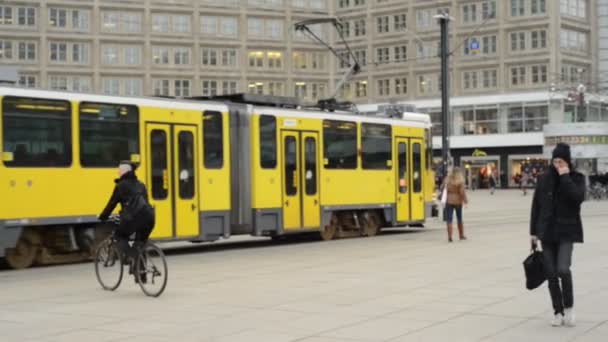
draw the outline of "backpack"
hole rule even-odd
[[[146,212],[153,217],[155,216],[154,208],[146,201],[145,194],[145,188],[143,184],[139,182],[138,189],[135,194],[130,198],[121,212],[121,219],[130,222],[134,220],[141,212]]]

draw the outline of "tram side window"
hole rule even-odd
[[[357,124],[354,122],[324,120],[323,139],[323,149],[326,169],[356,169],[357,165]]]
[[[71,165],[72,159],[71,104],[67,101],[59,100],[16,97],[7,96],[2,99],[3,145],[3,158],[5,166],[10,167],[63,167]]]
[[[203,137],[204,165],[206,169],[221,169],[223,166],[223,123],[222,114],[219,112],[205,111],[203,115]]]
[[[413,192],[418,193],[422,191],[422,158],[421,143],[414,143],[413,146]]]
[[[431,162],[433,158],[433,150],[432,139],[431,130],[429,129],[425,129],[425,133],[426,155],[425,164],[426,170],[430,170],[431,168]]]
[[[260,127],[260,150],[261,168],[270,169],[276,168],[277,164],[277,143],[276,139],[277,129],[276,118],[268,115],[261,115],[259,119]]]
[[[387,169],[391,169],[392,151],[391,135],[392,131],[390,125],[378,124],[364,123],[361,125],[362,137],[362,165],[363,169],[373,169],[378,170]]]
[[[122,160],[131,160],[131,156],[139,154],[139,112],[137,106],[117,104],[82,102],[80,106],[79,116],[80,128],[80,159],[82,167],[115,167]]]

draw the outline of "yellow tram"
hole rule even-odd
[[[371,236],[387,226],[421,225],[430,214],[433,201],[434,177],[431,169],[430,120],[426,114],[405,113],[402,118],[372,117],[343,112],[330,113],[315,109],[285,108],[258,101],[180,100],[174,99],[121,97],[0,87],[0,144],[1,148],[0,177],[0,254],[12,268],[24,268],[36,263],[58,262],[88,256],[92,247],[108,232],[96,219],[111,193],[118,160],[128,159],[139,163],[138,176],[147,186],[157,216],[152,238],[161,241],[211,241],[241,234],[275,237],[302,232],[318,232],[323,240],[346,236]]]

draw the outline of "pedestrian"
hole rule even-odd
[[[465,189],[465,182],[463,174],[460,168],[455,167],[449,175],[445,178],[444,185],[447,189],[446,206],[446,219],[447,225],[448,241],[452,243],[453,221],[454,211],[457,217],[459,236],[460,240],[466,240],[466,236],[464,235],[463,214],[462,210],[463,208],[463,204],[467,204],[468,202]]]
[[[491,195],[493,195],[496,189],[497,179],[496,170],[492,170],[489,175],[489,179],[490,191]]]
[[[539,176],[532,204],[530,227],[531,242],[535,245],[539,240],[543,249],[544,262],[554,314],[551,324],[555,326],[565,325],[572,326],[576,323],[573,308],[573,281],[570,269],[573,249],[573,243],[583,243],[583,229],[580,214],[581,205],[585,197],[585,180],[583,175],[572,168],[570,148],[568,145],[559,143],[555,148],[552,155],[552,164],[546,172]]]
[[[521,174],[520,185],[523,192],[523,195],[526,196],[527,194],[527,189],[529,182],[529,176],[527,172],[528,171],[522,171]]]

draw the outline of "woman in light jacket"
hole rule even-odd
[[[468,201],[465,190],[465,182],[463,174],[460,168],[455,167],[446,179],[444,183],[447,190],[446,207],[446,217],[447,225],[448,241],[452,243],[453,223],[454,211],[457,217],[459,236],[460,240],[466,240],[466,236],[464,234],[463,215],[462,211],[463,205],[468,203]]]

